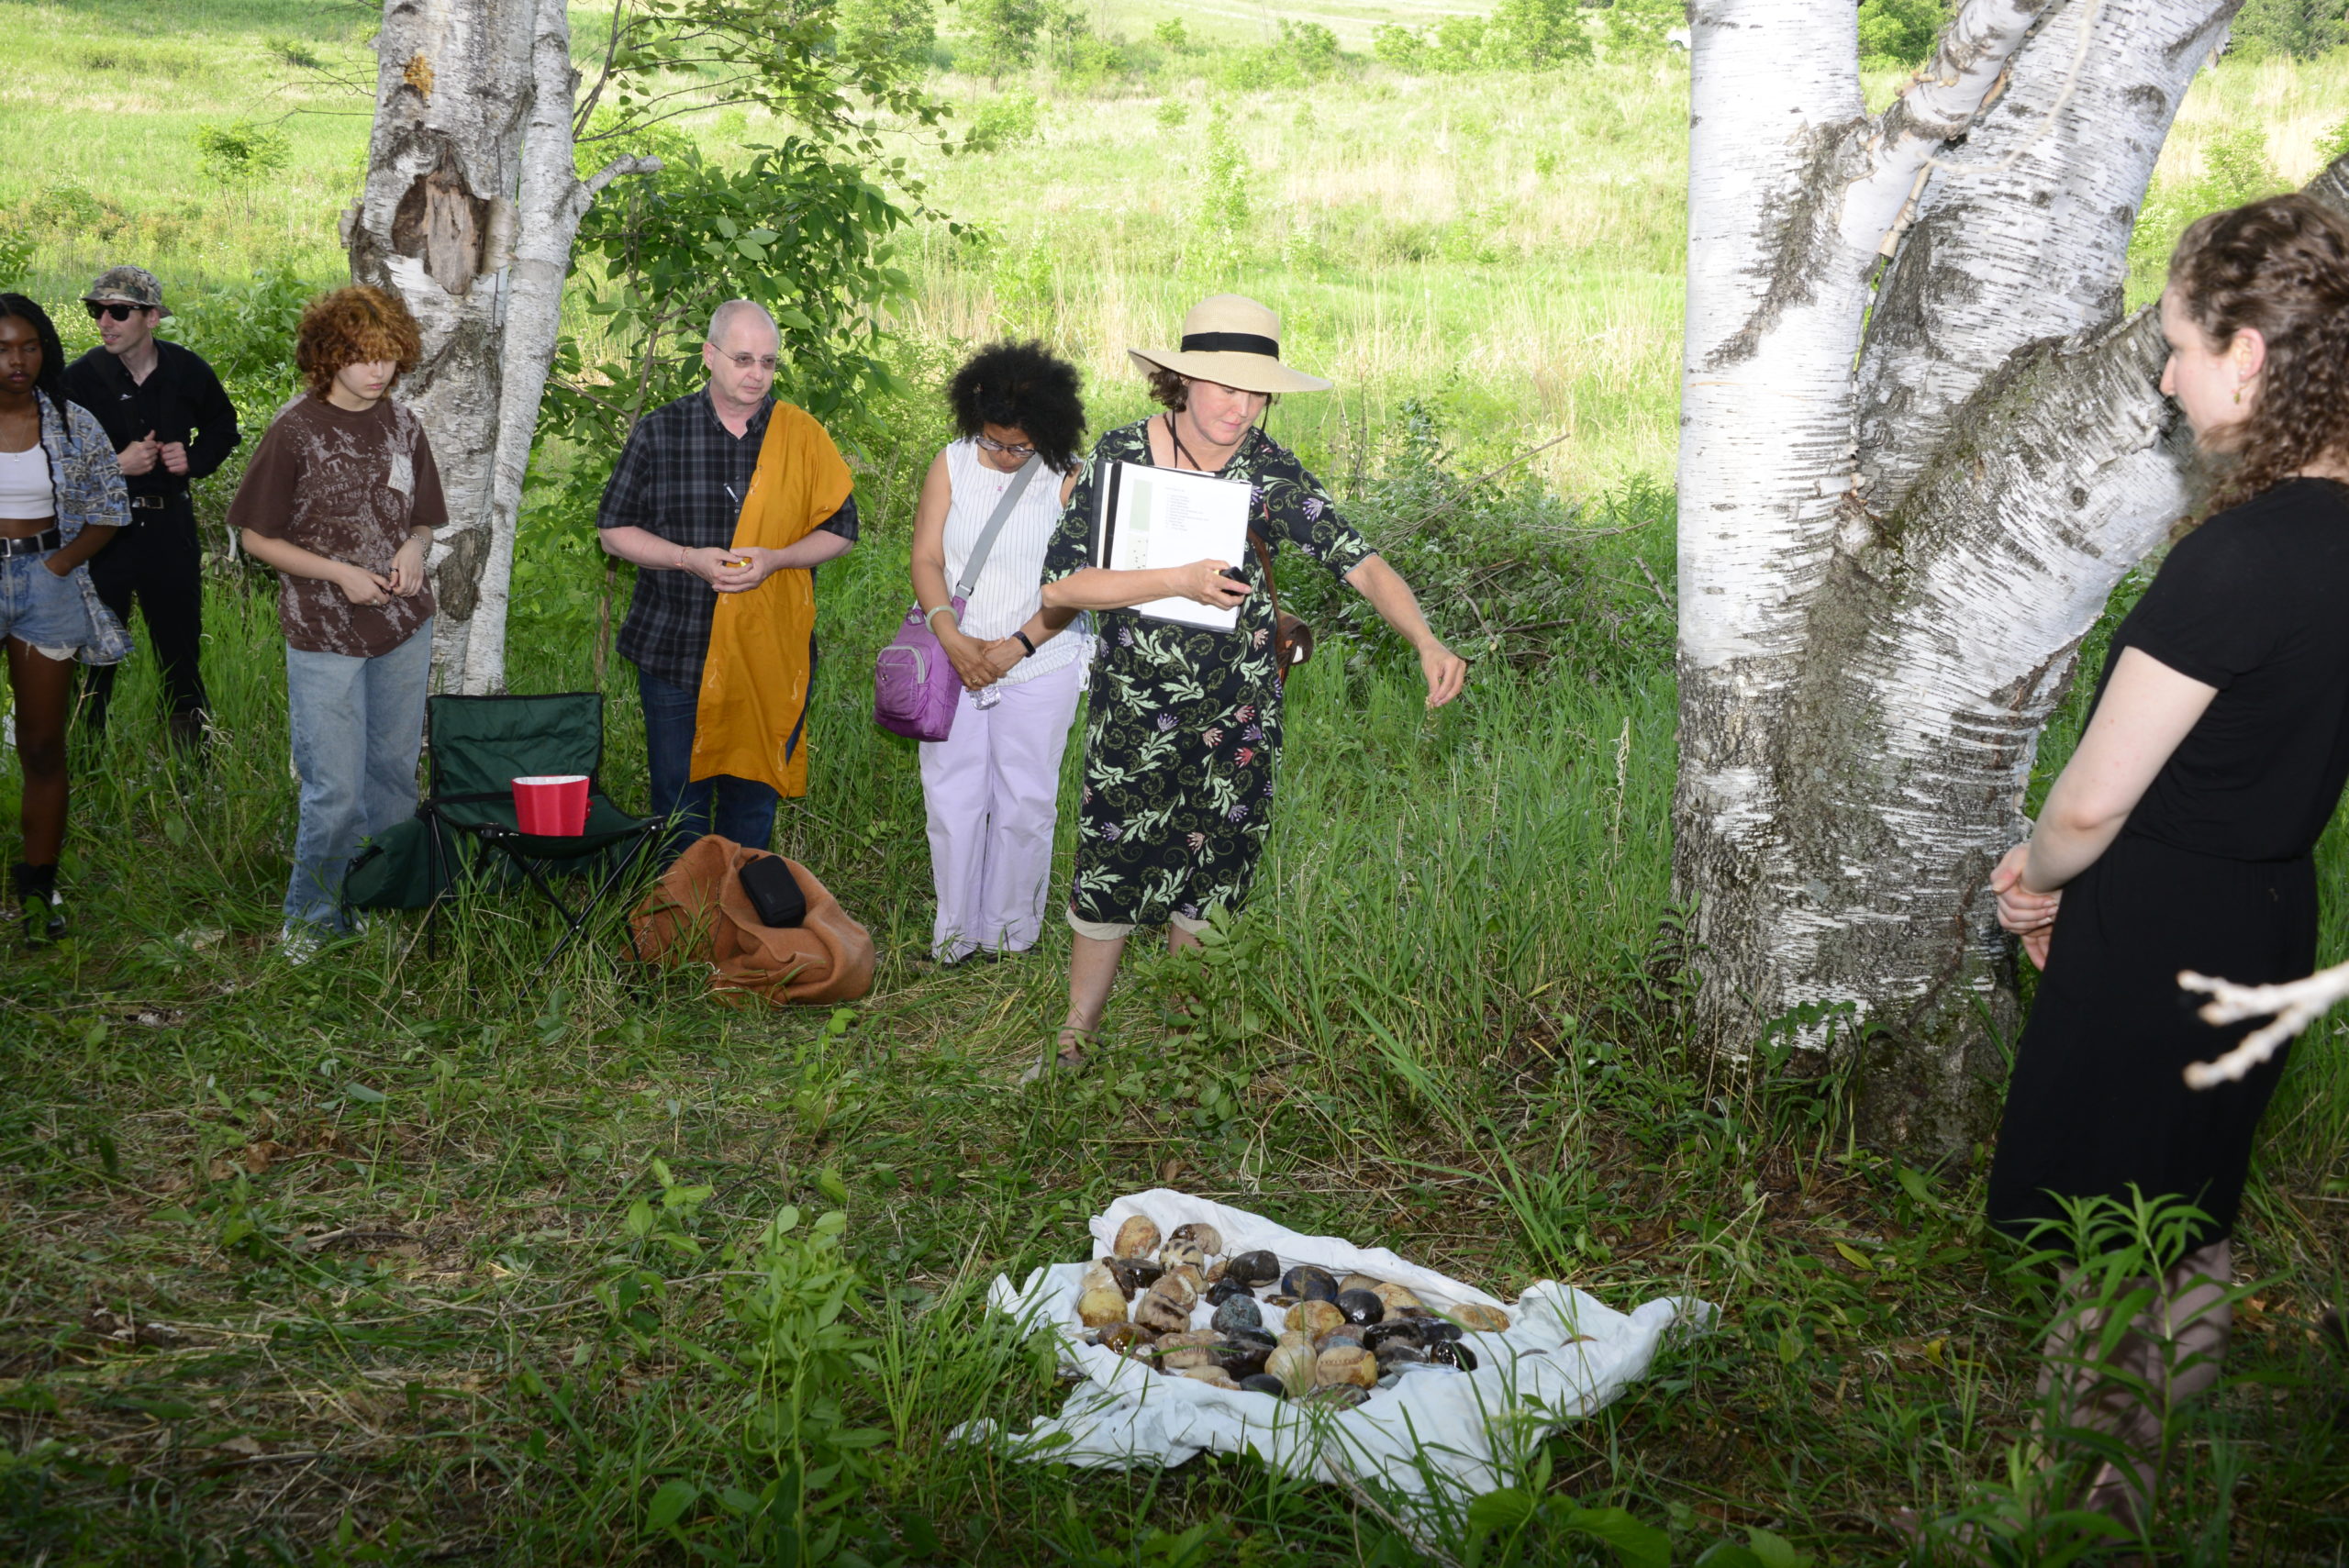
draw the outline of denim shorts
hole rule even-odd
[[[17,639],[54,656],[61,649],[69,656],[92,641],[92,628],[81,583],[76,580],[82,569],[61,578],[48,569],[49,552],[0,556],[0,636]]]

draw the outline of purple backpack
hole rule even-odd
[[[885,730],[920,741],[939,741],[949,737],[963,684],[917,601],[906,617],[896,638],[876,655],[874,722]],[[1041,457],[1031,456],[1016,474],[981,532],[950,602],[958,620],[997,537],[1042,462]]]

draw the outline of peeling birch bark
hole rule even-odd
[[[1693,906],[1699,1042],[1738,1057],[1769,1023],[1808,1006],[1842,1005],[1843,1048],[1865,1051],[1860,1106],[1868,1137],[1928,1156],[1965,1156],[1996,1113],[2001,1037],[2016,1027],[2011,951],[1996,929],[1986,876],[2016,838],[2039,730],[2069,683],[2078,645],[2122,573],[2159,545],[2188,506],[2167,406],[2155,390],[2164,349],[2148,317],[2119,320],[2129,232],[2178,101],[2221,37],[2234,0],[1969,0],[1902,99],[1873,120],[1860,110],[1853,13],[1833,0],[1717,0],[1695,12],[1688,289],[1681,468],[1680,781],[1675,805],[1676,897]],[[1817,1023],[1795,1031],[1798,1043],[1823,1048],[1831,1034]]]
[[[424,358],[396,394],[422,418],[442,475],[450,516],[429,560],[437,604],[435,685],[476,694],[502,690],[516,521],[540,402],[557,344],[562,289],[578,225],[596,190],[615,175],[659,167],[653,160],[622,160],[584,183],[574,173],[573,112],[576,75],[570,66],[568,19],[562,0],[391,0],[377,37],[378,88],[365,190],[344,225],[353,280],[399,293],[423,328]]]

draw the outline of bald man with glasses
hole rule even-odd
[[[651,812],[674,818],[663,863],[695,838],[712,831],[753,849],[767,849],[779,798],[806,793],[805,713],[815,662],[812,571],[852,548],[859,529],[850,473],[829,436],[808,414],[772,395],[781,343],[774,319],[754,301],[730,300],[715,312],[702,351],[707,386],[640,419],[607,485],[597,520],[603,550],[637,566],[630,607],[618,637],[618,651],[636,664],[645,720]]]

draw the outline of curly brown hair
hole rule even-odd
[[[353,285],[322,295],[306,306],[296,329],[295,362],[313,395],[325,397],[337,373],[349,365],[388,360],[395,363],[395,380],[414,369],[421,358],[421,330],[402,299],[387,290],[370,285]]]
[[[1180,412],[1187,408],[1187,385],[1191,379],[1162,366],[1153,366],[1148,373],[1147,379],[1152,397],[1172,412]],[[1267,409],[1280,402],[1277,394],[1267,395]]]
[[[1147,379],[1152,397],[1171,412],[1182,412],[1187,406],[1186,379],[1177,373],[1154,365],[1148,373]]]
[[[2213,512],[2243,503],[2322,458],[2349,459],[2349,222],[2306,195],[2295,192],[2203,217],[2184,231],[2169,264],[2168,284],[2184,313],[2214,346],[2225,346],[2244,329],[2259,331],[2267,350],[2253,408],[2222,439],[2225,464],[2209,506]]]

